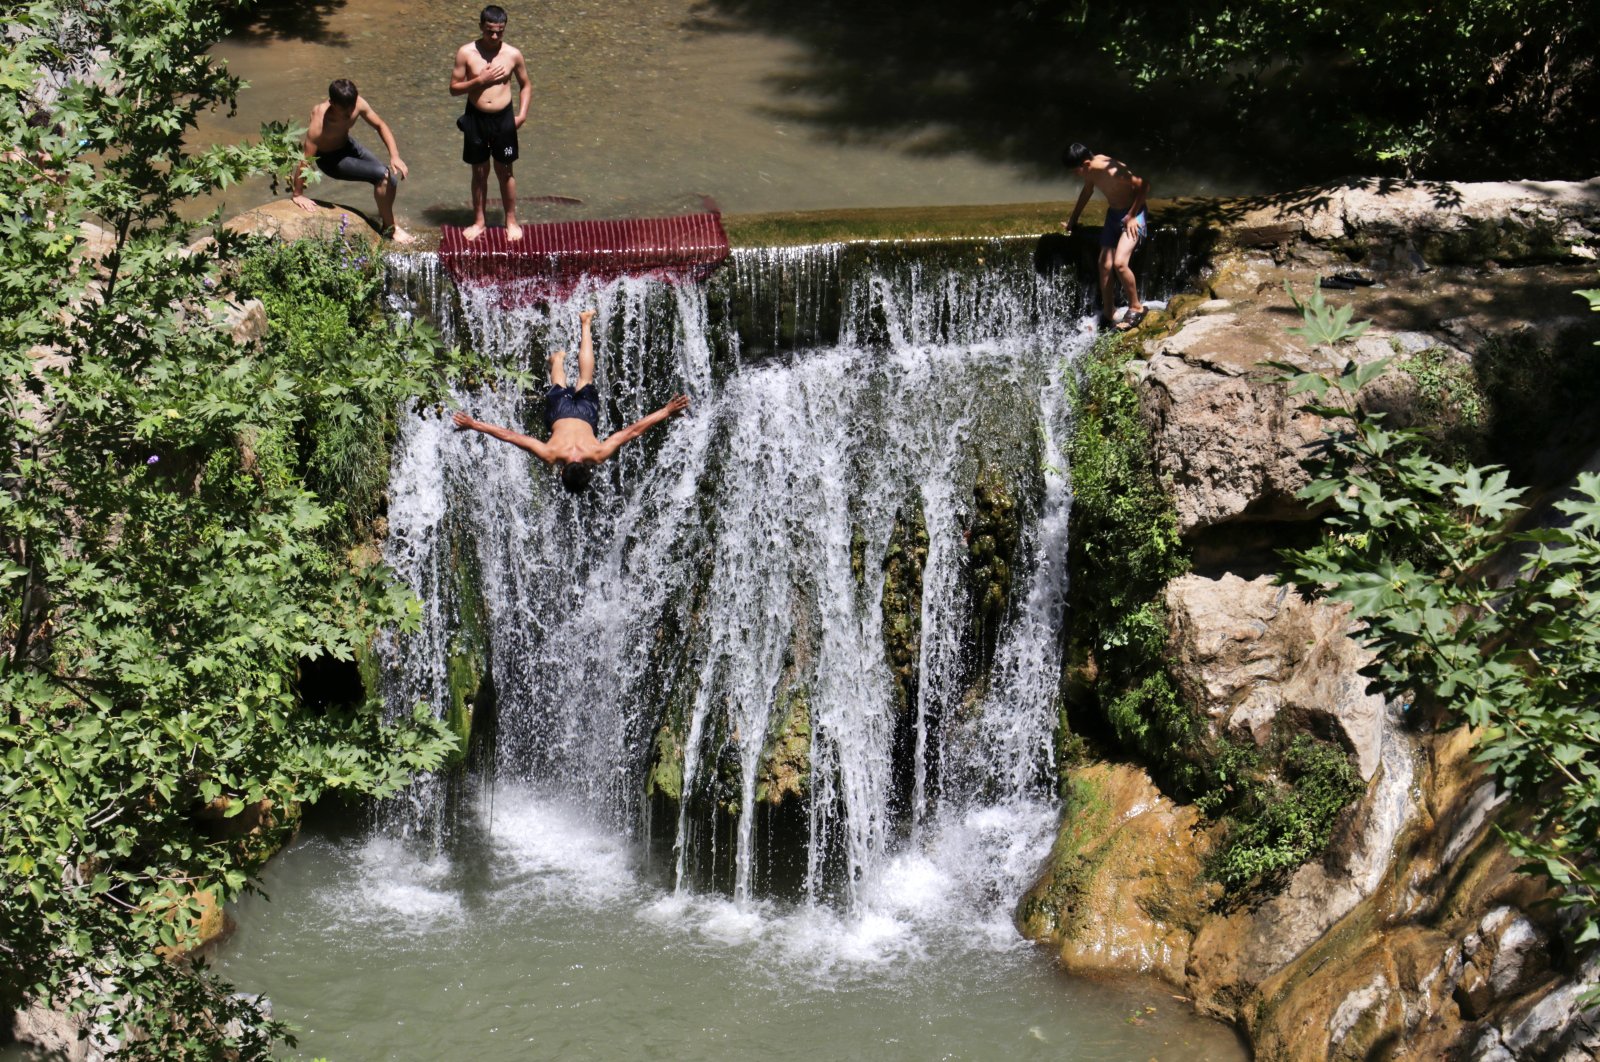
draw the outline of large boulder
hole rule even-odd
[[[1469,183],[1362,178],[1337,187],[1308,189],[1258,202],[1246,202],[1229,226],[1229,236],[1238,243],[1278,242],[1293,237],[1359,249],[1372,249],[1387,260],[1402,262],[1413,257],[1425,262],[1478,262],[1491,259],[1502,263],[1592,257],[1592,247],[1600,236],[1600,177],[1583,182],[1531,181]]]
[[[1362,779],[1371,781],[1380,763],[1386,707],[1383,697],[1367,692],[1368,681],[1359,672],[1373,657],[1349,636],[1348,607],[1306,598],[1264,576],[1248,581],[1228,573],[1217,579],[1190,574],[1171,581],[1165,591],[1168,622],[1167,657],[1183,698],[1212,721],[1215,733],[1249,737],[1264,744],[1277,723],[1292,731],[1311,730],[1323,735],[1336,735],[1355,754]]]
[[[1559,970],[1553,916],[1543,884],[1517,872],[1517,861],[1493,829],[1488,813],[1503,800],[1473,758],[1474,734],[1464,729],[1423,738],[1417,763],[1416,815],[1392,842],[1392,855],[1371,892],[1296,956],[1260,982],[1236,1015],[1249,1028],[1260,1059],[1371,1058],[1402,1044],[1416,1057],[1592,1059],[1600,1008],[1583,1008],[1581,991],[1600,977],[1600,960],[1579,971]]]
[[[1056,946],[1063,966],[1071,972],[1094,974],[1134,971],[1156,975],[1175,985],[1183,986],[1193,935],[1220,889],[1202,881],[1202,862],[1208,843],[1198,828],[1200,816],[1193,807],[1177,805],[1162,795],[1143,770],[1127,765],[1099,764],[1069,772],[1064,824],[1043,874],[1018,904],[1019,925],[1026,936]]]
[[[382,238],[364,215],[348,207],[319,203],[314,211],[305,211],[288,198],[273,200],[239,214],[225,222],[223,227],[229,231],[242,234],[256,234],[291,241],[302,239],[331,239],[343,237],[376,247]]]

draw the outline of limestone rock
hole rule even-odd
[[[35,1048],[46,1057],[64,1062],[89,1062],[91,1041],[79,1036],[83,1021],[73,1015],[41,1005],[35,1004],[18,1010],[13,1014],[11,1033],[15,1042]]]
[[[1209,918],[1196,935],[1189,970],[1189,988],[1204,1005],[1219,1013],[1227,1013],[1227,1002],[1247,997],[1256,987],[1301,958],[1315,944],[1378,889],[1390,867],[1397,838],[1415,816],[1413,804],[1414,762],[1406,741],[1392,724],[1383,728],[1379,765],[1366,793],[1336,831],[1323,858],[1297,869],[1282,890],[1253,906]]]
[[[1127,765],[1100,764],[1069,773],[1070,792],[1063,827],[1046,869],[1018,906],[1019,925],[1026,936],[1057,945],[1064,968],[1079,973],[1130,971],[1154,974],[1181,986],[1193,932],[1218,889],[1202,883],[1201,864],[1206,846],[1195,808],[1177,805],[1163,797],[1143,771]]]
[[[1206,713],[1221,731],[1247,734],[1261,744],[1280,715],[1293,730],[1337,730],[1355,754],[1362,778],[1370,781],[1378,768],[1386,707],[1383,698],[1366,692],[1367,680],[1358,673],[1372,658],[1349,635],[1348,607],[1307,601],[1291,588],[1276,586],[1265,576],[1248,581],[1229,573],[1216,580],[1192,574],[1175,579],[1167,586],[1168,658],[1185,701]]]
[[[1234,221],[1235,241],[1245,245],[1288,241],[1300,236],[1315,241],[1391,245],[1394,260],[1511,262],[1574,256],[1573,249],[1593,244],[1600,233],[1600,178],[1582,182],[1546,181],[1463,183],[1368,178],[1339,187],[1307,189],[1263,207],[1246,210]],[[1278,240],[1258,238],[1261,233],[1280,233]]]
[[[268,321],[264,306],[260,299],[253,298],[239,302],[229,302],[226,309],[225,322],[234,343],[241,346],[253,346],[259,343],[268,331]]]
[[[1184,357],[1163,352],[1151,358],[1140,390],[1142,415],[1151,429],[1157,467],[1172,496],[1181,533],[1186,535],[1227,521],[1306,519],[1305,507],[1294,495],[1310,481],[1300,464],[1323,434],[1323,420],[1289,398],[1285,385],[1187,361]],[[1227,322],[1227,315],[1199,319],[1184,331],[1206,322]]]
[[[237,215],[223,224],[228,231],[244,234],[257,234],[291,241],[301,239],[331,239],[341,235],[376,246],[381,238],[363,215],[349,208],[319,204],[315,212],[305,211],[286,198],[273,200]]]

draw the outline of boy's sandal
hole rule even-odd
[[[1126,332],[1136,329],[1146,317],[1147,310],[1127,313],[1122,320],[1115,325],[1115,331]]]

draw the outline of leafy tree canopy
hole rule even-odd
[[[219,33],[217,6],[194,0],[88,0],[14,8],[0,66],[0,607],[0,1002],[29,999],[72,1006],[127,1058],[260,1057],[284,1031],[200,968],[159,957],[181,951],[204,907],[247,890],[259,851],[203,820],[272,807],[262,830],[283,833],[286,810],[331,791],[382,795],[439,763],[452,741],[427,713],[390,723],[377,702],[306,706],[296,692],[296,674],[305,662],[354,659],[381,627],[415,623],[417,604],[384,567],[354,552],[357,514],[333,493],[361,480],[372,508],[371,424],[386,424],[404,398],[437,393],[451,364],[428,332],[387,323],[373,310],[374,265],[325,248],[316,297],[366,300],[316,308],[326,335],[310,337],[289,299],[266,342],[235,343],[226,324],[229,264],[246,251],[224,233],[200,245],[179,213],[185,201],[294,158],[295,145],[280,126],[252,145],[193,149],[184,140],[207,109],[231,106],[241,84],[204,54]]]
[[[1600,166],[1600,8],[1541,0],[1404,0],[1380,5],[1356,0],[1200,0],[1182,7],[1146,0],[1105,7],[1072,0],[1033,0],[1034,14],[1070,25],[1075,40],[1103,53],[1138,84],[1187,83],[1202,89],[1227,84],[1239,126],[1216,139],[1220,150],[1245,150],[1278,132],[1309,127],[1324,130],[1328,147],[1349,147],[1350,160],[1365,170],[1456,179],[1592,176]],[[1152,115],[1152,124],[1173,119]]]

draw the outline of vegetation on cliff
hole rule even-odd
[[[1075,423],[1070,448],[1074,503],[1070,546],[1074,604],[1069,621],[1070,667],[1074,677],[1061,732],[1089,734],[1108,728],[1113,743],[1136,756],[1167,792],[1224,824],[1223,837],[1207,869],[1237,900],[1253,890],[1277,886],[1294,869],[1325,848],[1338,815],[1363,788],[1344,748],[1311,735],[1276,735],[1260,749],[1252,740],[1212,734],[1206,720],[1183,698],[1166,665],[1168,627],[1163,590],[1189,566],[1172,505],[1151,459],[1152,444],[1125,366],[1139,348],[1135,340],[1117,337],[1102,341],[1083,361],[1074,386]]]
[[[1386,428],[1379,418],[1348,414],[1349,398],[1381,365],[1348,369],[1333,381],[1312,373],[1296,375],[1293,386],[1322,396],[1331,388],[1345,397],[1317,409],[1347,427],[1330,436],[1317,479],[1302,493],[1309,503],[1329,506],[1326,534],[1317,545],[1287,554],[1300,587],[1349,603],[1366,626],[1360,637],[1377,654],[1369,672],[1378,688],[1409,703],[1413,712],[1454,725],[1477,727],[1479,758],[1529,821],[1526,827],[1501,829],[1511,850],[1527,861],[1524,868],[1553,884],[1575,949],[1591,949],[1600,938],[1600,621],[1600,477],[1588,472],[1542,516],[1530,517],[1505,470],[1492,465],[1452,467],[1426,455],[1424,438],[1415,431]]]
[[[381,626],[414,623],[417,605],[380,564],[352,548],[380,506],[383,432],[400,400],[439,388],[450,361],[425,331],[384,321],[373,301],[377,265],[344,245],[257,251],[236,277],[224,265],[244,249],[228,239],[185,247],[195,234],[177,216],[182,201],[290,159],[295,145],[278,129],[253,146],[187,151],[183,140],[206,109],[231,105],[239,85],[204,54],[220,29],[215,7],[182,0],[113,0],[64,8],[42,3],[16,11],[0,76],[0,202],[0,385],[0,704],[0,999],[70,1006],[123,1058],[262,1057],[283,1030],[199,966],[162,958],[186,951],[208,911],[249,887],[252,871],[293,820],[280,812],[328,792],[385,793],[440,762],[452,742],[428,714],[391,725],[368,697],[314,695],[307,676],[350,663]],[[268,304],[266,339],[234,338],[225,299],[243,286]],[[246,813],[259,819],[247,844],[234,828]]]
[[[1191,711],[1181,703],[1162,660],[1166,628],[1161,592],[1168,581],[1188,569],[1187,553],[1179,538],[1175,515],[1152,462],[1150,436],[1140,417],[1137,394],[1125,378],[1126,362],[1138,348],[1131,338],[1102,340],[1079,364],[1081,370],[1073,382],[1074,424],[1069,449],[1073,496],[1069,565],[1073,581],[1073,605],[1069,618],[1069,664],[1083,680],[1117,741],[1145,755],[1157,776],[1184,788],[1196,722]]]

